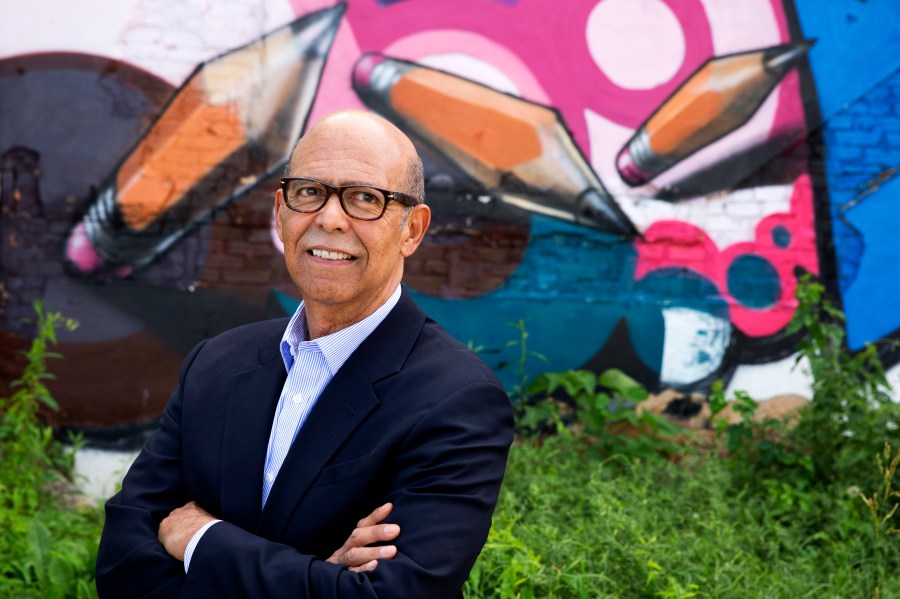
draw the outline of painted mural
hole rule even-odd
[[[0,380],[12,377],[31,333],[32,301],[80,320],[80,328],[63,336],[52,389],[62,407],[55,424],[83,430],[96,445],[130,444],[153,425],[174,386],[181,358],[196,342],[236,325],[289,313],[299,304],[272,228],[272,198],[293,143],[309,124],[334,109],[353,107],[374,111],[395,123],[415,141],[426,167],[426,196],[435,217],[425,243],[408,262],[404,283],[428,313],[464,342],[470,342],[510,387],[521,377],[519,323],[528,331],[528,371],[620,367],[652,388],[705,389],[715,379],[729,380],[739,366],[778,361],[793,352],[784,330],[795,309],[794,290],[803,272],[822,278],[845,308],[850,347],[897,335],[900,324],[900,266],[893,242],[900,230],[895,203],[900,167],[900,50],[895,42],[900,10],[887,0],[819,6],[811,0],[466,0],[451,3],[425,0],[237,0],[221,3],[167,0],[95,0],[66,9],[46,0],[15,7],[12,22],[34,23],[33,31],[9,31],[0,42],[0,267]]]

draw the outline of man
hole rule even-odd
[[[126,476],[120,493],[110,499],[97,562],[97,588],[102,597],[393,597],[434,599],[457,596],[486,538],[512,435],[510,400],[487,367],[426,316],[400,288],[404,259],[416,251],[430,222],[430,209],[421,202],[424,192],[421,164],[410,141],[388,121],[361,111],[343,111],[324,118],[298,142],[275,200],[276,230],[284,245],[286,265],[304,301],[294,317],[244,326],[200,344],[189,354],[160,426]]]

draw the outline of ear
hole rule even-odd
[[[424,204],[419,204],[414,207],[409,215],[405,226],[407,233],[402,245],[401,252],[404,258],[411,256],[419,246],[430,224],[431,216],[430,207]]]
[[[283,206],[282,195],[282,191],[280,188],[276,190],[274,202],[274,217],[276,232],[280,241],[284,244],[284,239],[282,231],[282,224],[280,216],[280,212]]]

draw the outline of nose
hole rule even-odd
[[[337,230],[342,231],[346,230],[348,217],[344,211],[337,193],[331,193],[326,201],[325,205],[316,213],[316,222],[324,229],[330,231]]]

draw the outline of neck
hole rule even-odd
[[[374,300],[362,306],[355,306],[350,308],[337,306],[319,302],[304,302],[309,340],[312,340],[332,334],[349,327],[365,319],[386,303],[396,288],[396,284],[388,287],[388,288]]]

